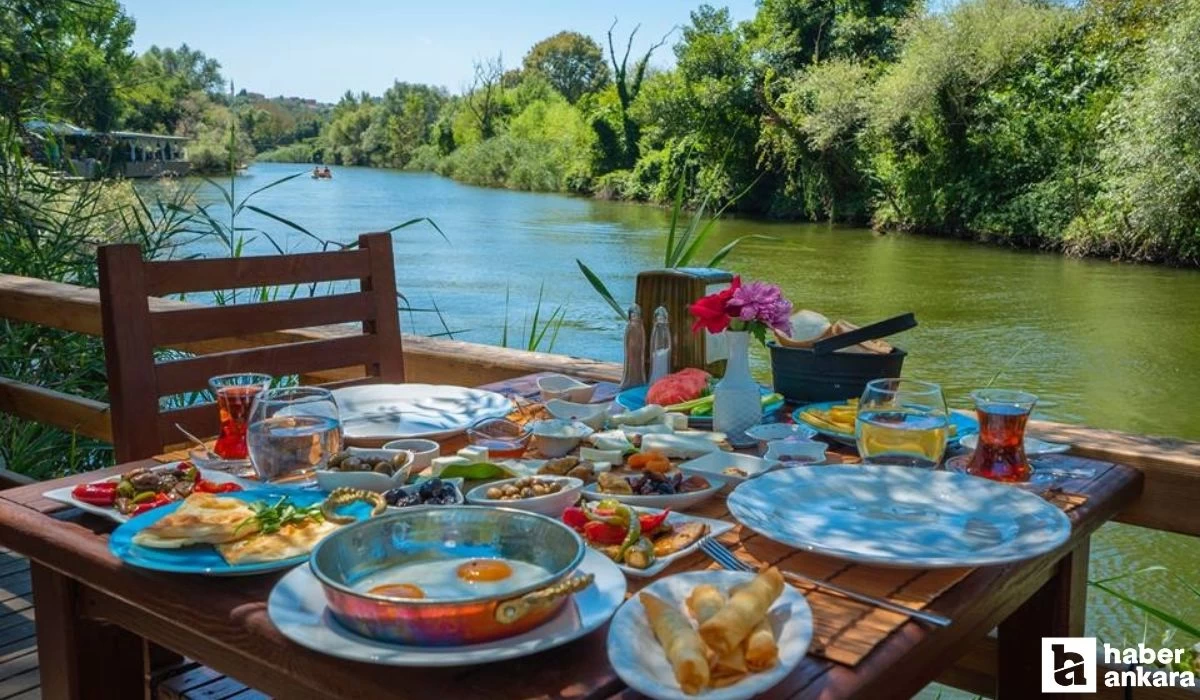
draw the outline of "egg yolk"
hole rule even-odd
[[[388,584],[377,586],[369,590],[370,594],[389,597],[420,599],[425,597],[424,591],[419,587],[413,584],[405,583],[398,584]]]
[[[457,576],[462,580],[473,583],[480,582],[495,582],[504,580],[512,575],[512,568],[507,564],[501,561],[489,560],[474,560],[461,565],[457,569]]]

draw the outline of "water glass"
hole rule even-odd
[[[254,403],[248,428],[248,444],[251,463],[259,479],[268,483],[308,483],[314,480],[316,470],[324,467],[331,456],[341,450],[342,432],[338,408],[331,391],[318,387],[288,387],[268,390],[260,394]]]
[[[258,373],[238,373],[214,376],[208,380],[210,390],[216,399],[218,407],[220,427],[213,451],[221,458],[227,460],[244,460],[248,457],[247,438],[247,425],[253,401],[260,392],[269,389],[272,379],[270,375]]]
[[[1029,481],[1034,472],[1025,453],[1024,438],[1027,421],[1037,401],[1037,396],[1027,392],[1001,389],[982,389],[972,392],[971,396],[975,404],[980,430],[977,446],[965,468],[968,473],[998,481],[1019,483]]]
[[[949,414],[941,388],[938,384],[907,379],[891,378],[873,380],[867,384],[859,403],[856,421],[856,440],[859,454],[865,464],[893,465],[934,468],[939,465],[944,455],[950,428]]]

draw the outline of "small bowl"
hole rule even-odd
[[[780,463],[772,459],[767,459],[746,454],[720,451],[711,453],[695,459],[681,463],[678,467],[682,470],[697,472],[718,476],[736,483],[740,483],[779,467]],[[741,470],[745,475],[726,473],[726,468],[735,468]]]
[[[802,439],[811,440],[819,434],[816,430],[806,425],[791,423],[770,423],[757,425],[745,431],[747,435],[757,440],[759,453],[765,453],[769,442],[788,439]]]
[[[593,430],[582,422],[557,419],[533,421],[529,426],[534,438],[534,445],[544,458],[556,458],[564,456],[580,444],[582,439],[592,434]]]
[[[489,489],[506,485],[515,482],[517,478],[491,482],[474,488],[466,494],[467,502],[476,505],[507,507],[557,518],[562,515],[564,510],[578,501],[584,482],[580,479],[572,477],[544,476],[538,475],[537,479],[548,481],[565,482],[564,488],[558,492],[546,495],[512,500],[494,499],[487,498],[485,494]]]
[[[543,403],[556,399],[577,403],[588,403],[594,394],[596,387],[564,375],[548,375],[537,380],[537,385],[541,393],[541,398]]]
[[[405,463],[390,476],[372,471],[340,471],[328,469],[319,469],[315,471],[318,487],[324,491],[331,491],[340,487],[344,487],[381,493],[404,484],[407,480],[413,465],[413,453],[407,450],[375,448],[360,448],[350,447],[345,450],[355,456],[366,457],[383,457],[392,460],[398,453],[406,456]]]
[[[827,444],[817,441],[791,438],[789,439],[769,441],[764,459],[775,460],[785,467],[803,466],[824,462],[826,458]]]
[[[576,403],[559,399],[554,399],[546,402],[545,407],[550,414],[556,418],[569,421],[578,421],[583,423],[593,430],[602,430],[607,420],[612,403],[589,404],[585,403]]]
[[[470,444],[488,448],[490,457],[519,457],[524,454],[532,435],[531,427],[518,424],[505,418],[487,418],[473,424],[466,432]]]
[[[388,508],[393,509],[405,509],[429,507],[444,507],[448,505],[464,505],[465,499],[462,491],[463,479],[459,478],[441,479],[451,487],[454,493],[454,499],[453,503],[447,504],[429,504],[411,505],[403,506],[388,504]],[[405,485],[398,488],[406,495],[410,495],[419,490],[423,482]]]
[[[410,474],[418,474],[431,466],[433,461],[440,453],[440,444],[432,440],[422,439],[400,439],[388,442],[383,445],[383,449],[407,450],[412,453],[413,457],[410,468]]]

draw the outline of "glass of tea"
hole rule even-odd
[[[1024,437],[1027,421],[1037,401],[1037,396],[1026,392],[1001,389],[982,389],[970,393],[976,408],[980,430],[977,447],[964,468],[967,473],[1003,482],[1025,482],[1030,480],[1033,470],[1024,450]]]
[[[260,393],[252,408],[247,433],[250,460],[256,474],[262,482],[303,484],[313,481],[316,470],[325,466],[329,458],[341,450],[342,432],[338,408],[332,393],[328,389],[301,386],[270,389]]]
[[[888,378],[874,380],[868,383],[860,399],[856,419],[856,441],[859,454],[865,464],[894,465],[927,468],[936,468],[944,456],[950,428],[949,414],[941,388],[938,384],[908,379]]]
[[[209,379],[209,387],[217,402],[220,422],[219,434],[214,447],[214,452],[224,460],[242,460],[247,458],[248,450],[246,442],[247,424],[253,401],[259,393],[269,388],[272,380],[270,375],[258,373],[242,373],[215,376]]]

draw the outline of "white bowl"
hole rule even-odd
[[[351,447],[345,450],[355,456],[366,457],[385,457],[389,459],[400,453],[407,456],[405,464],[391,476],[371,471],[350,472],[327,469],[318,469],[315,473],[319,488],[324,491],[331,491],[340,487],[345,487],[381,493],[403,485],[407,480],[413,466],[413,453],[408,450],[373,448],[359,448]]]
[[[612,403],[589,404],[585,403],[576,403],[559,399],[553,399],[545,403],[545,407],[550,414],[559,419],[571,421],[578,421],[583,423],[594,430],[602,430],[607,420]]]
[[[510,500],[490,499],[485,496],[488,489],[503,486],[519,479],[508,479],[492,482],[475,487],[465,495],[470,504],[511,508],[559,518],[566,508],[575,504],[584,485],[583,481],[574,477],[539,475],[537,479],[548,481],[566,482],[564,488],[558,492],[542,496]]]
[[[593,430],[582,422],[557,419],[535,421],[529,424],[532,434],[533,444],[543,457],[550,458],[558,458],[566,455],[578,445],[582,439],[592,434]]]
[[[755,426],[745,431],[747,435],[757,440],[760,455],[766,451],[768,442],[793,438],[810,440],[819,434],[816,430],[806,425],[791,423],[769,423]]]
[[[777,461],[782,467],[802,466],[820,463],[826,461],[827,444],[811,440],[786,439],[772,441],[768,443],[765,459]]]
[[[732,481],[731,477],[714,475],[710,473],[700,473],[710,484],[710,488],[681,494],[663,495],[634,495],[605,493],[600,491],[598,481],[585,486],[581,492],[584,499],[596,501],[610,499],[632,506],[662,509],[669,508],[675,511],[681,511],[699,504],[709,499]],[[686,470],[683,475],[689,475]]]
[[[548,375],[537,380],[537,385],[541,393],[541,398],[544,403],[555,399],[564,400],[576,403],[586,403],[590,401],[595,391],[595,386],[585,383],[564,375]]]
[[[737,483],[750,479],[780,466],[779,462],[750,455],[732,452],[715,452],[684,462],[679,465],[679,469],[709,474],[713,474]],[[724,473],[726,468],[737,468],[745,472],[746,476]]]
[[[395,440],[385,443],[382,449],[391,449],[406,450],[412,453],[413,457],[410,469],[410,474],[418,474],[431,466],[433,461],[440,453],[440,444],[432,440],[411,438]]]

